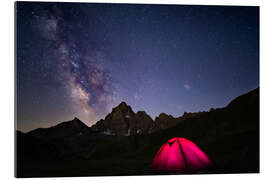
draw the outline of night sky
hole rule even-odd
[[[29,3],[20,2],[16,4],[17,48],[17,129],[25,132],[40,127],[48,127],[64,121],[71,120],[76,116],[89,126],[107,115],[113,107],[124,101],[132,107],[134,111],[145,110],[153,119],[162,112],[178,117],[185,112],[207,111],[211,108],[224,107],[234,98],[259,86],[259,7],[211,6],[147,5],[73,3]]]

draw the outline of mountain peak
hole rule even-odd
[[[79,118],[75,117],[74,118],[72,121],[80,121]]]
[[[79,119],[76,117],[73,118],[75,119],[68,121],[67,121],[60,123],[55,126],[52,127],[58,127],[71,128],[76,129],[80,128],[78,129],[83,128],[88,128],[88,126]]]
[[[127,102],[122,101],[119,105],[113,108],[113,112],[118,111],[124,112],[131,111],[133,112],[130,106],[125,103]]]
[[[165,113],[161,112],[163,113],[160,113],[158,117],[155,118],[163,118],[170,117],[172,116]]]
[[[123,101],[118,105],[123,105],[127,106],[126,102],[124,101]]]
[[[129,106],[125,103],[127,102],[122,101],[117,107],[122,108],[127,108]]]
[[[62,122],[54,126],[47,128],[40,128],[33,130],[28,133],[29,134],[35,137],[43,139],[52,138],[61,138],[69,136],[75,136],[82,133],[86,134],[90,133],[90,131],[89,127],[76,117],[73,118],[75,119],[68,121]]]
[[[70,121],[67,121],[67,124],[69,122],[71,124],[78,126],[88,126],[86,124],[82,122],[79,118],[75,117],[74,118],[74,119]]]

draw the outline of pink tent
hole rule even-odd
[[[196,172],[205,169],[211,165],[211,161],[207,156],[197,145],[190,141],[184,138],[179,137],[175,137],[166,142],[159,150],[155,156],[155,157],[152,164],[152,168],[154,171],[161,172],[170,172],[185,173]]]

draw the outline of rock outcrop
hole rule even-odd
[[[138,111],[130,120],[130,124],[129,133],[130,131],[129,135],[142,134],[148,134],[154,123],[151,117],[143,111]]]
[[[156,117],[153,125],[150,132],[152,133],[153,132],[160,131],[158,130],[166,129],[175,125],[180,122],[180,120],[170,115],[165,114],[167,113],[162,113],[157,117]]]
[[[143,111],[139,111],[135,114],[130,106],[128,106],[125,102],[121,102],[117,107],[113,108],[112,112],[106,116],[104,120],[102,119],[90,128],[94,131],[100,132],[105,134],[122,135],[128,136],[130,135],[141,134],[145,134],[149,133],[150,128],[152,127],[154,122],[153,121],[150,116],[146,114],[147,113]]]
[[[179,122],[180,122],[180,118],[174,118],[173,116],[162,113],[154,120],[144,111],[139,111],[136,113],[134,113],[131,107],[124,102],[121,102],[117,107],[113,108],[112,112],[103,119],[99,120],[96,124],[91,127],[92,130],[98,132],[105,134],[114,135],[123,135],[127,136],[139,134],[147,134],[167,128],[173,126]]]

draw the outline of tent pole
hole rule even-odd
[[[186,170],[189,171],[189,169],[185,155],[184,151],[182,147],[180,139],[177,139],[177,141],[179,145],[179,147],[181,151],[184,161]]]

